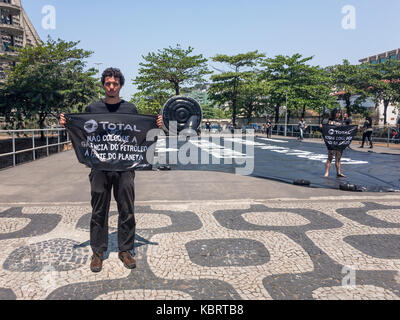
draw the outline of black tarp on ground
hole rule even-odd
[[[342,171],[348,178],[337,178],[335,165],[333,160],[329,178],[323,178],[327,154],[327,150],[324,144],[317,143],[301,142],[297,140],[271,139],[256,137],[254,142],[254,170],[250,176],[272,179],[285,182],[292,183],[296,180],[308,180],[311,187],[318,187],[339,189],[341,185],[349,184],[357,186],[360,191],[377,192],[400,192],[400,155],[381,154],[370,152],[361,152],[351,149],[345,149],[342,158]],[[234,139],[226,136],[219,141],[205,140],[209,138],[205,137],[193,141],[195,146],[200,146],[197,164],[189,164],[183,165],[179,163],[171,165],[171,170],[200,170],[225,172],[234,174],[237,167],[244,167],[235,163],[236,159],[247,157],[246,145],[252,145],[253,143],[240,139]],[[224,148],[225,140],[242,146],[241,152],[231,151],[235,148]],[[208,154],[208,164],[200,164],[201,152]],[[224,157],[233,159],[233,164],[226,164]],[[179,142],[178,146],[180,147],[187,142]],[[213,160],[220,164],[212,164]],[[165,147],[169,147],[168,142]],[[164,146],[160,147],[165,150]]]

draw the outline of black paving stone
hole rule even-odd
[[[19,207],[15,208],[16,207],[8,209],[2,212],[0,216],[0,224],[1,222],[1,218],[22,218],[31,220],[29,224],[22,229],[11,233],[0,234],[0,240],[10,239],[25,238],[33,236],[37,236],[45,234],[51,232],[58,224],[61,220],[61,215],[56,213],[52,214],[22,214],[22,208]]]
[[[358,250],[370,256],[381,259],[400,259],[400,235],[382,234],[373,234],[369,235],[356,235],[345,237],[343,240]]]
[[[15,293],[10,289],[0,288],[0,300],[15,300],[17,299]]]
[[[243,239],[209,239],[205,240],[197,240],[186,243],[186,248],[192,262],[201,266],[212,267],[237,266],[251,266],[262,265],[268,262],[270,258],[268,251],[263,244],[255,240]]]
[[[80,268],[83,265],[76,262],[71,262],[70,260],[69,254],[62,254],[61,252],[63,247],[68,246],[74,247],[79,243],[68,239],[55,239],[47,241],[32,244],[28,246],[21,247],[13,251],[6,260],[3,265],[3,268],[10,271],[19,272],[40,272],[45,266],[50,266],[57,271],[66,271]],[[83,258],[89,256],[89,250],[78,247],[74,249],[74,254]],[[54,255],[52,251],[48,252],[47,248],[43,247],[46,243],[52,248],[56,250]]]
[[[400,223],[392,223],[382,220],[370,215],[368,215],[368,211],[372,211],[378,210],[376,211],[393,210],[398,210],[398,214],[400,215],[400,206],[396,206],[384,205],[372,202],[366,202],[362,204],[365,206],[361,208],[344,208],[336,210],[337,212],[345,217],[363,225],[378,228],[400,228]]]

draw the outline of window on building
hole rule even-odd
[[[4,51],[8,52],[11,51],[10,46],[9,48],[9,43],[5,41],[3,43],[4,47]]]

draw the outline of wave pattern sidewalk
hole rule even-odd
[[[137,203],[136,211],[137,229],[136,246],[137,268],[132,270],[125,269],[117,256],[117,214],[115,205],[111,207],[109,246],[102,272],[95,274],[89,268],[91,252],[89,242],[90,205],[80,203],[35,205],[2,205],[0,211],[0,299],[236,299],[400,299],[400,197],[395,195],[383,197],[344,197],[340,199],[244,201],[180,202]],[[344,286],[350,269],[354,269],[354,285]]]

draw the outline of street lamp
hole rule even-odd
[[[94,63],[97,67],[98,71],[98,75],[99,81],[101,81],[100,72],[99,66],[103,64],[104,63]],[[99,98],[101,98],[101,96],[102,96],[100,92],[99,93]]]
[[[98,75],[100,79],[100,71],[99,66],[103,64],[104,63],[94,63],[97,67],[98,71]]]
[[[287,134],[287,91],[285,92],[286,98],[286,105],[284,106],[285,114],[285,128],[284,135],[286,138]]]

